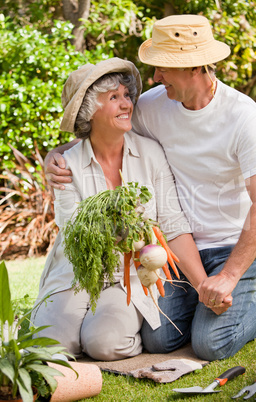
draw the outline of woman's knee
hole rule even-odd
[[[83,295],[74,296],[71,291],[64,291],[51,295],[47,303],[42,303],[35,311],[32,321],[34,326],[48,326],[48,327],[39,332],[38,336],[42,337],[45,336],[56,340],[72,355],[76,358],[81,357],[82,353],[80,343],[80,330],[81,326],[87,306],[83,299]]]
[[[127,307],[126,295],[119,285],[113,288],[109,288],[102,292],[94,314],[90,310],[84,319],[81,329],[81,343],[83,351],[95,359],[106,360],[115,360],[139,354],[142,350],[140,333],[143,317],[132,303]]]
[[[79,333],[75,334],[73,328],[69,328],[69,325],[63,325],[62,326],[63,322],[59,322],[55,320],[51,320],[51,316],[46,320],[44,314],[41,315],[39,311],[34,320],[33,325],[38,326],[49,325],[49,327],[44,329],[34,336],[43,337],[47,337],[55,340],[59,342],[62,347],[69,353],[76,358],[81,357],[81,350],[79,338]]]
[[[96,360],[100,360],[109,361],[122,359],[127,357],[131,357],[140,354],[142,351],[142,347],[141,338],[139,333],[132,336],[123,336],[118,330],[113,328],[111,331],[106,332],[102,329],[101,333],[90,333],[89,331],[85,331],[81,336],[81,343],[83,348],[83,352],[87,354],[91,357]]]

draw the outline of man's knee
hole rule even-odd
[[[237,350],[235,349],[236,343],[236,338],[233,333],[229,335],[220,329],[218,332],[213,330],[207,333],[200,331],[197,332],[193,329],[191,342],[193,350],[197,357],[204,360],[212,361],[224,359],[233,356]]]
[[[155,353],[162,354],[169,353],[183,346],[190,341],[190,330],[181,333],[173,326],[167,330],[163,325],[155,330],[153,330],[145,320],[141,330],[142,343],[144,347],[148,352],[153,354]]]

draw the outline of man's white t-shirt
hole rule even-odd
[[[244,180],[256,174],[256,104],[251,98],[224,84],[218,80],[216,93],[214,99],[204,108],[200,110],[187,110],[182,103],[168,99],[164,85],[160,85],[144,93],[140,98],[134,112],[133,119],[133,130],[139,134],[156,139],[162,146],[174,175],[181,205],[190,223],[199,250],[207,248],[218,247],[237,243],[238,239],[251,203]]]

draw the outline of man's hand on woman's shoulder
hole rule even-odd
[[[51,151],[52,152],[48,153],[44,161],[44,168],[46,176],[47,181],[50,186],[56,189],[59,189],[64,190],[65,188],[65,183],[69,183],[72,182],[72,174],[71,170],[67,169],[66,168],[65,164],[65,160],[61,154],[57,152]]]

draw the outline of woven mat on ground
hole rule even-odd
[[[121,360],[105,362],[106,361],[96,361],[86,356],[84,358],[77,360],[80,362],[91,363],[95,364],[103,371],[111,372],[116,374],[133,376],[136,378],[148,378],[158,382],[172,382],[183,375],[201,368],[209,362],[201,360],[196,357],[192,349],[190,344],[173,352],[166,354],[151,354],[144,352],[137,356]]]

